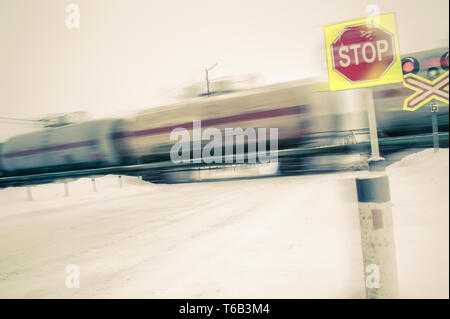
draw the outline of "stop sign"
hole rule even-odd
[[[336,72],[352,83],[356,83],[379,80],[386,73],[396,60],[396,56],[395,39],[393,35],[376,24],[372,23],[363,23],[355,25],[346,26],[331,45],[330,49],[332,58],[333,68]]]

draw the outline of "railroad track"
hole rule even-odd
[[[98,177],[111,174],[116,175],[143,176],[145,179],[156,182],[165,182],[162,173],[177,171],[185,171],[203,169],[208,168],[208,165],[189,162],[175,163],[168,161],[159,162],[135,165],[129,165],[99,168],[37,174],[4,177],[0,178],[0,188],[9,187],[48,183],[60,180],[71,179],[85,177]],[[309,165],[298,165],[300,159],[313,159],[318,156],[342,154],[357,154],[368,153],[370,150],[370,142],[363,142],[359,143],[336,145],[330,145],[311,147],[301,147],[276,151],[281,163],[285,163],[291,161],[296,164],[290,169],[286,169],[284,173],[289,174],[295,174],[305,172],[312,172],[329,171],[331,167],[317,168],[313,168]],[[433,147],[433,134],[422,135],[387,138],[379,139],[380,148],[383,154],[388,154],[400,150],[410,148]],[[448,147],[449,143],[449,133],[440,133],[439,138],[441,147]],[[235,155],[231,156],[222,156],[222,163],[235,158]],[[223,165],[231,165],[229,164],[214,164],[214,166],[209,165],[210,168],[219,168]],[[249,157],[246,153],[245,160]]]

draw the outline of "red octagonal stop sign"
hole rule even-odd
[[[395,55],[394,36],[374,23],[370,24],[362,23],[364,24],[352,25],[345,27],[338,37],[331,45],[331,50],[333,65],[333,69],[348,80],[354,83],[366,81],[374,81],[380,79],[396,60]]]

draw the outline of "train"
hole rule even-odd
[[[137,164],[150,163],[170,160],[170,151],[176,142],[170,135],[176,129],[182,128],[193,134],[193,121],[201,120],[202,129],[215,128],[222,132],[227,128],[278,128],[277,142],[279,150],[297,147],[312,147],[350,143],[357,143],[368,139],[368,125],[365,92],[361,90],[352,90],[332,92],[322,89],[320,84],[310,80],[303,80],[265,86],[221,95],[203,96],[142,111],[131,118],[106,119],[94,120],[55,127],[49,127],[39,131],[13,137],[0,145],[0,176],[10,176]],[[429,111],[409,112],[401,111],[404,98],[412,93],[401,84],[373,88],[380,136],[398,136],[428,133],[431,129],[431,116]],[[419,54],[421,61],[425,61],[419,71],[429,76],[429,69],[437,67],[426,62],[445,56],[446,49],[448,71],[448,48],[427,52],[427,58]],[[448,105],[439,104],[439,130],[448,132]],[[209,141],[200,141],[201,146]],[[445,64],[439,66],[445,71]],[[238,147],[236,138],[234,148]],[[271,142],[269,137],[267,143]]]

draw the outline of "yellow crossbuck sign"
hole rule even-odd
[[[415,91],[415,93],[406,99],[405,99],[403,107],[404,110],[414,111],[418,109],[422,106],[434,99],[435,99],[447,104],[449,103],[449,72],[447,72],[432,81],[421,77],[414,74],[409,74],[404,77],[404,85],[409,88]]]

